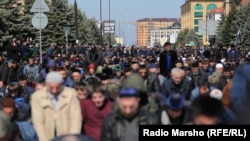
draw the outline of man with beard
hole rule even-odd
[[[159,69],[157,65],[155,64],[150,64],[149,66],[148,81],[147,87],[148,91],[152,91],[154,89],[155,92],[160,93],[162,92],[161,88],[165,80],[164,76],[160,74],[159,73]]]
[[[119,93],[118,104],[118,110],[112,113],[105,119],[102,127],[101,136],[101,141],[138,141],[139,137],[139,125],[153,125],[158,123],[157,115],[153,115],[139,108],[140,98],[139,99],[139,94],[136,89],[130,88],[122,88]]]
[[[104,120],[111,112],[112,107],[112,103],[106,96],[106,89],[103,85],[99,84],[98,85],[94,85],[91,91],[90,99],[84,100],[81,101],[81,108],[83,120],[83,125],[84,133],[88,136],[94,139],[96,140],[94,141],[100,141],[101,129]]]
[[[217,86],[218,89],[223,90],[224,88],[228,83],[229,82],[231,82],[233,77],[232,70],[232,68],[228,65],[227,64],[224,68],[223,73],[223,75],[219,77],[219,78]]]
[[[102,65],[103,60],[104,60],[102,55],[101,54],[100,52],[99,54],[96,48],[97,47],[92,47],[86,56],[87,65],[88,64],[94,64],[96,66]]]
[[[208,78],[205,72],[201,71],[199,67],[199,63],[198,62],[194,62],[193,64],[192,62],[191,69],[191,70],[187,75],[191,81],[193,87],[197,87],[198,85],[198,80],[200,80],[207,81],[208,79]]]

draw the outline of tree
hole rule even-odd
[[[224,37],[223,33],[225,33],[221,31],[223,31],[223,27],[225,23],[226,16],[223,14],[222,13],[221,18],[218,24],[216,34],[217,32],[216,40],[216,44],[219,45],[223,45],[224,44],[224,40],[223,42],[224,38]]]
[[[42,35],[43,47],[45,47],[49,46],[50,43],[65,44],[65,35],[63,30],[63,26],[68,24],[67,17],[68,17],[67,13],[69,12],[69,8],[67,6],[67,2],[64,0],[52,0],[52,2],[50,3],[48,3],[50,10],[51,11],[45,14],[47,15],[49,21],[47,27],[43,30],[42,31]]]
[[[250,20],[249,16],[250,8],[250,3],[249,5],[245,7],[239,12],[239,16],[238,21],[240,25],[242,34],[241,35],[241,40],[243,45],[248,45],[249,47],[250,43],[250,38],[249,40],[250,34],[250,26],[249,24]]]
[[[190,29],[186,35],[184,41],[186,44],[189,44],[191,41],[194,42],[194,45],[198,45],[199,43],[199,38],[197,34],[195,33],[194,29]]]
[[[235,23],[234,25],[234,22],[237,21],[237,16],[238,12],[235,5],[232,6],[234,7],[232,7],[227,19],[227,22],[231,24],[230,25],[229,27],[231,28],[228,28],[229,32],[228,31],[229,35],[229,39],[230,39],[229,43],[231,44],[235,44],[236,42],[236,35],[239,29],[239,25]]]
[[[181,44],[185,44],[185,40],[186,36],[189,31],[189,29],[184,29],[178,34],[177,41],[178,45],[180,43]]]
[[[0,3],[0,12],[1,16],[0,21],[0,41],[3,47],[4,46],[8,43],[8,41],[11,37],[16,36],[22,37],[22,33],[24,33],[24,29],[25,25],[21,24],[24,19],[23,12],[22,13],[23,6],[18,4],[17,2],[19,1],[15,0],[2,0]]]

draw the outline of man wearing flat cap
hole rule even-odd
[[[32,116],[32,121],[39,138],[39,141],[48,141],[58,136],[69,134],[79,134],[81,130],[82,125],[81,124],[82,119],[81,114],[80,106],[76,91],[74,89],[62,86],[64,81],[60,73],[56,72],[51,72],[47,74],[45,82],[46,83],[46,87],[34,93],[31,98]]]

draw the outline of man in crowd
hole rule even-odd
[[[115,141],[113,140],[120,141],[138,141],[139,130],[138,129],[139,125],[149,125],[156,124],[158,123],[156,115],[152,115],[145,111],[141,109],[139,109],[139,100],[140,102],[139,94],[135,89],[131,88],[122,88],[119,93],[118,104],[119,110],[109,115],[105,120],[103,124],[101,135],[101,141]]]
[[[197,87],[198,85],[199,80],[207,81],[208,79],[207,74],[202,71],[201,71],[199,67],[199,63],[196,61],[195,63],[194,61],[191,65],[191,70],[187,75],[190,79],[192,83],[193,86]]]
[[[8,141],[10,138],[10,127],[11,123],[9,118],[7,114],[6,114],[2,111],[0,109],[0,141]]]
[[[63,84],[64,81],[60,73],[56,72],[49,72],[46,77],[46,87],[36,92],[32,96],[31,102],[32,112],[32,122],[37,133],[40,141],[48,141],[52,139],[57,136],[68,134],[79,134],[81,131],[81,120],[82,120],[79,100],[78,100],[76,91],[72,88],[64,87]]]
[[[170,73],[172,69],[173,67],[174,69],[175,63],[178,59],[177,53],[175,51],[171,50],[171,43],[167,42],[164,45],[165,51],[160,54],[160,62],[159,60],[160,68],[160,73],[166,77],[170,77]]]
[[[193,88],[192,88],[190,83],[188,79],[185,76],[185,71],[179,68],[173,68],[171,72],[171,78],[169,80],[165,81],[162,88],[163,92],[163,94],[167,97],[172,94],[174,94],[178,93],[184,96],[186,99],[187,100],[189,99],[190,93]]]
[[[111,112],[112,104],[107,97],[106,93],[106,89],[104,86],[100,85],[94,85],[90,93],[92,93],[90,95],[91,99],[83,100],[81,102],[81,106],[83,121],[83,125],[84,133],[88,136],[94,139],[96,140],[94,141],[100,141],[101,129],[104,120]]]

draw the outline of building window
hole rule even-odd
[[[194,25],[198,25],[199,23],[199,19],[195,19],[194,21]]]
[[[197,37],[201,38],[204,36],[200,35]]]
[[[203,17],[203,12],[194,12],[194,16],[195,18],[199,18]]]
[[[194,8],[196,10],[203,10],[203,6],[200,4],[196,4]]]
[[[200,27],[196,27],[194,28],[195,32],[198,32],[199,28]]]
[[[217,8],[217,5],[215,4],[209,4],[207,7],[208,12],[209,11]]]

